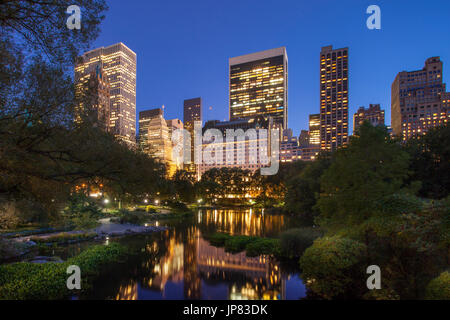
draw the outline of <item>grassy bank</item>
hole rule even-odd
[[[100,245],[89,248],[77,256],[71,258],[63,263],[56,263],[36,264],[24,262],[0,266],[0,300],[22,300],[31,299],[35,300],[64,299],[79,292],[75,291],[69,291],[66,286],[66,281],[69,276],[66,272],[68,266],[73,265],[79,266],[81,271],[82,286],[82,290],[89,290],[91,284],[95,278],[99,276],[102,272],[106,272],[113,268],[118,263],[124,262],[128,254],[126,248],[118,244],[114,243],[107,246]]]

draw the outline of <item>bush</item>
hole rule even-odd
[[[250,257],[258,256],[263,254],[268,255],[272,254],[275,255],[279,255],[279,240],[277,239],[262,238],[258,238],[248,243],[245,249],[246,251],[246,255]]]
[[[89,240],[94,239],[97,235],[94,231],[89,233],[74,234],[62,233],[54,235],[44,238],[35,237],[31,237],[30,241],[31,240],[37,243],[58,243],[63,244],[72,242]]]
[[[281,256],[291,259],[300,257],[306,249],[313,245],[314,240],[322,236],[322,232],[319,229],[310,227],[311,228],[303,228],[291,229],[284,232],[280,235],[280,252]]]
[[[127,255],[127,250],[119,244],[114,243],[107,246],[101,245],[92,247],[84,251],[79,255],[74,257],[63,263],[48,263],[44,264],[24,263],[25,262],[0,266],[0,299],[5,300],[22,300],[31,299],[35,300],[62,299],[69,297],[74,292],[67,289],[66,282],[68,276],[66,272],[68,266],[73,265],[79,266],[82,272],[82,282],[81,286],[82,290],[89,289],[92,282],[100,273],[106,270],[116,263],[122,262]]]
[[[216,233],[206,237],[206,238],[210,243],[210,244],[214,246],[221,247],[225,246],[225,242],[231,238],[231,236],[227,234],[221,233]]]
[[[229,252],[235,253],[240,252],[245,250],[248,244],[256,239],[255,237],[245,236],[234,236],[229,238],[229,239],[225,241],[225,250]]]
[[[128,212],[121,217],[120,216],[119,222],[122,224],[133,224],[137,225],[141,223],[143,219],[142,215],[137,213],[132,212]]]
[[[302,277],[306,282],[309,288],[315,293],[326,299],[339,298],[350,298],[361,297],[366,283],[365,278],[365,271],[363,265],[365,258],[366,246],[360,242],[348,239],[335,237],[324,237],[316,240],[313,245],[306,250],[300,259],[300,267],[302,270]]]
[[[189,208],[184,203],[177,201],[167,201],[167,206],[172,209],[175,213],[181,213],[190,212]]]
[[[450,300],[450,272],[447,271],[442,273],[435,279],[431,280],[426,289],[426,299],[431,300]]]

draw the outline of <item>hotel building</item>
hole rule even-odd
[[[320,145],[322,150],[331,151],[348,142],[348,53],[348,48],[334,49],[330,45],[322,48],[320,55]]]
[[[207,163],[204,158],[199,166],[200,176],[207,171],[213,168],[220,168],[224,167],[233,168],[240,168],[244,170],[248,170],[253,172],[263,167],[270,166],[270,129],[275,127],[272,117],[266,118],[262,116],[254,118],[239,119],[231,121],[223,121],[213,120],[206,122],[203,128],[203,136],[208,129],[217,129],[221,132],[222,141],[215,141],[214,138],[208,141],[203,140],[203,147],[202,145],[203,154],[205,154],[205,149],[221,150],[221,155],[216,155],[214,151],[213,155],[218,161],[214,163]],[[244,139],[239,139],[235,137],[231,140],[227,142],[227,130],[237,130],[242,129],[245,134],[250,129],[254,129],[256,134],[252,136],[251,134],[246,135]],[[262,135],[259,129],[265,129],[266,136]],[[232,152],[227,153],[228,149]]]
[[[425,65],[423,69],[409,72],[405,71],[398,73],[391,87],[391,124],[394,136],[401,136],[404,141],[416,135],[420,135],[425,133],[431,128],[445,124],[450,119],[449,106],[449,98],[450,94],[446,92],[446,86],[442,79],[443,71],[443,64],[439,57],[432,57],[426,60]]]
[[[286,130],[288,122],[288,60],[285,47],[282,47],[236,57],[229,59],[229,118],[231,121],[243,118],[251,118],[259,116],[269,116],[273,118],[274,122]]]
[[[106,75],[110,88],[110,104],[109,131],[113,133],[118,139],[125,142],[131,147],[135,147],[136,137],[136,67],[137,59],[135,53],[122,43],[118,43],[107,47],[102,47],[85,53],[77,59],[77,63],[75,69],[75,81],[78,83],[85,83],[95,69],[100,68]]]

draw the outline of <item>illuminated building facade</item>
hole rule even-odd
[[[84,82],[87,76],[98,67],[106,74],[110,89],[110,104],[109,131],[113,133],[118,139],[127,143],[130,147],[134,147],[136,142],[136,70],[137,58],[135,53],[122,43],[118,43],[111,46],[99,48],[85,53],[77,59],[77,63],[75,69],[75,79]]]
[[[202,121],[202,97],[184,100],[184,104],[183,109],[184,113],[183,120],[184,124],[184,128],[190,133],[191,139],[191,160],[189,164],[185,162],[184,169],[191,173],[191,174],[196,175],[198,168],[195,164],[194,153],[194,127],[197,122],[201,127]]]
[[[369,122],[373,126],[385,125],[385,111],[381,109],[379,104],[370,104],[368,110],[362,106],[360,107],[353,117],[353,132],[355,133],[358,129],[365,121]]]
[[[172,156],[172,144],[169,126],[164,118],[162,108],[158,108],[156,109],[146,110],[139,113],[139,121],[140,125],[139,136],[139,145],[141,150],[150,156],[161,161],[163,163],[167,165],[168,175],[171,176],[176,172],[176,166],[173,161]]]
[[[110,87],[106,76],[98,65],[93,71],[83,77],[76,79],[76,95],[78,102],[76,113],[76,121],[81,121],[81,113],[85,116],[89,117],[90,122],[109,132],[110,105]]]
[[[267,117],[259,116],[254,118],[238,119],[230,121],[223,121],[213,120],[206,122],[203,128],[203,135],[209,129],[218,129],[221,133],[222,137],[222,141],[215,141],[214,138],[208,141],[204,139],[202,148],[204,154],[206,149],[222,150],[222,154],[216,158],[220,161],[211,164],[202,159],[202,163],[199,166],[199,172],[200,176],[210,169],[227,167],[228,168],[239,168],[243,170],[249,170],[253,172],[263,167],[270,166],[269,160],[270,150],[270,140],[268,130],[274,126],[272,117]],[[250,129],[255,129],[255,135],[246,135],[244,139],[239,139],[235,136],[231,141],[227,141],[227,129],[237,130],[242,129],[245,134]],[[227,158],[227,150],[232,150],[232,158]],[[267,135],[262,134],[258,129],[266,129]],[[238,151],[243,150],[243,152]]]
[[[337,49],[333,50],[332,46],[322,47],[320,55],[320,145],[322,150],[333,150],[342,145],[348,143],[348,48]]]
[[[391,87],[391,124],[394,136],[402,136],[402,140],[406,140],[416,135],[424,134],[431,128],[447,123],[450,117],[449,108],[449,93],[446,92],[446,86],[442,79],[443,71],[443,64],[439,57],[432,57],[426,60],[425,65],[423,69],[409,72],[405,71],[398,73]]]
[[[320,114],[311,114],[309,117],[309,144],[312,145],[320,145]]]
[[[292,129],[287,129],[283,131],[283,137],[280,146],[280,161],[283,162],[291,162],[295,161],[300,160],[300,150],[297,138],[293,136]]]
[[[269,116],[274,119],[274,123],[279,125],[286,129],[288,121],[288,60],[285,47],[282,47],[232,58],[229,59],[229,119],[232,121],[241,118],[250,118],[258,116]]]

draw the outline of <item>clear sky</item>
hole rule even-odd
[[[308,129],[308,114],[319,113],[319,54],[322,46],[331,45],[336,48],[349,47],[349,124],[352,131],[352,116],[359,106],[378,103],[386,110],[386,123],[390,125],[390,86],[398,72],[421,69],[427,57],[440,56],[444,64],[443,82],[450,82],[450,0],[219,0],[107,0],[110,8],[101,27],[102,32],[94,47],[123,42],[137,53],[137,111],[165,105],[165,118],[183,118],[183,99],[201,96],[204,103],[203,110],[204,120],[218,119],[223,120],[228,119],[228,58],[281,46],[286,46],[289,62],[289,126],[297,136],[301,129]],[[374,3],[381,8],[381,30],[369,30],[366,26],[366,8]]]

